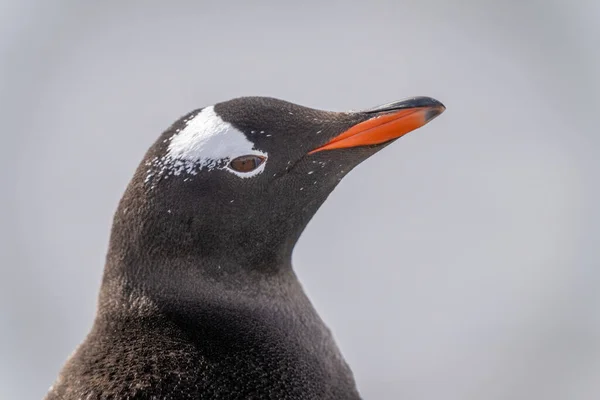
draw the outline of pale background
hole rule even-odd
[[[220,2],[3,0],[0,4],[1,216],[0,236],[0,399],[41,399],[63,363],[91,326],[113,211],[143,152],[172,121],[192,109],[242,95],[269,95],[310,106],[334,110],[358,109],[413,95],[429,95],[444,102],[448,110],[430,125],[402,139],[359,167],[339,186],[308,227],[294,254],[295,267],[317,308],[330,325],[366,399],[545,399],[592,400],[600,399],[600,176],[598,115],[600,111],[600,3],[596,1],[284,1]]]

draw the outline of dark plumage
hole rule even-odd
[[[291,253],[306,224],[346,173],[394,139],[375,144],[363,140],[363,145],[313,152],[351,128],[377,117],[413,110],[422,114],[423,124],[443,111],[443,105],[431,99],[418,98],[363,112],[337,113],[320,111],[269,98],[240,98],[190,113],[172,125],[149,150],[125,192],[115,215],[96,317],[91,333],[67,362],[46,400],[120,399],[359,399],[353,376],[328,330],[307,298],[291,266]],[[229,163],[247,149],[253,156],[251,167],[265,160],[254,172],[235,172]]]

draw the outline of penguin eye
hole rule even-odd
[[[244,173],[252,171],[257,168],[265,161],[265,157],[258,156],[254,155],[247,155],[238,157],[230,161],[229,167],[235,171]]]

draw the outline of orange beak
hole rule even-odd
[[[363,113],[374,114],[372,118],[357,124],[335,137],[325,144],[309,152],[311,154],[321,151],[380,144],[396,139],[424,125],[439,115],[445,110],[445,106],[437,100],[426,97],[419,97],[381,106],[371,110],[363,111]]]

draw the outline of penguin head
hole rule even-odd
[[[345,112],[330,112],[313,109],[271,98],[257,97],[243,97],[193,111],[180,119],[164,132],[147,153],[128,190],[144,200],[136,206],[128,204],[134,196],[124,196],[120,209],[138,209],[138,221],[128,221],[140,226],[133,240],[142,248],[154,250],[163,255],[185,254],[217,259],[227,259],[259,268],[283,262],[290,258],[293,247],[306,225],[327,197],[346,174],[361,162],[406,133],[425,124],[444,111],[444,106],[436,100],[425,97],[412,98],[361,111]]]

